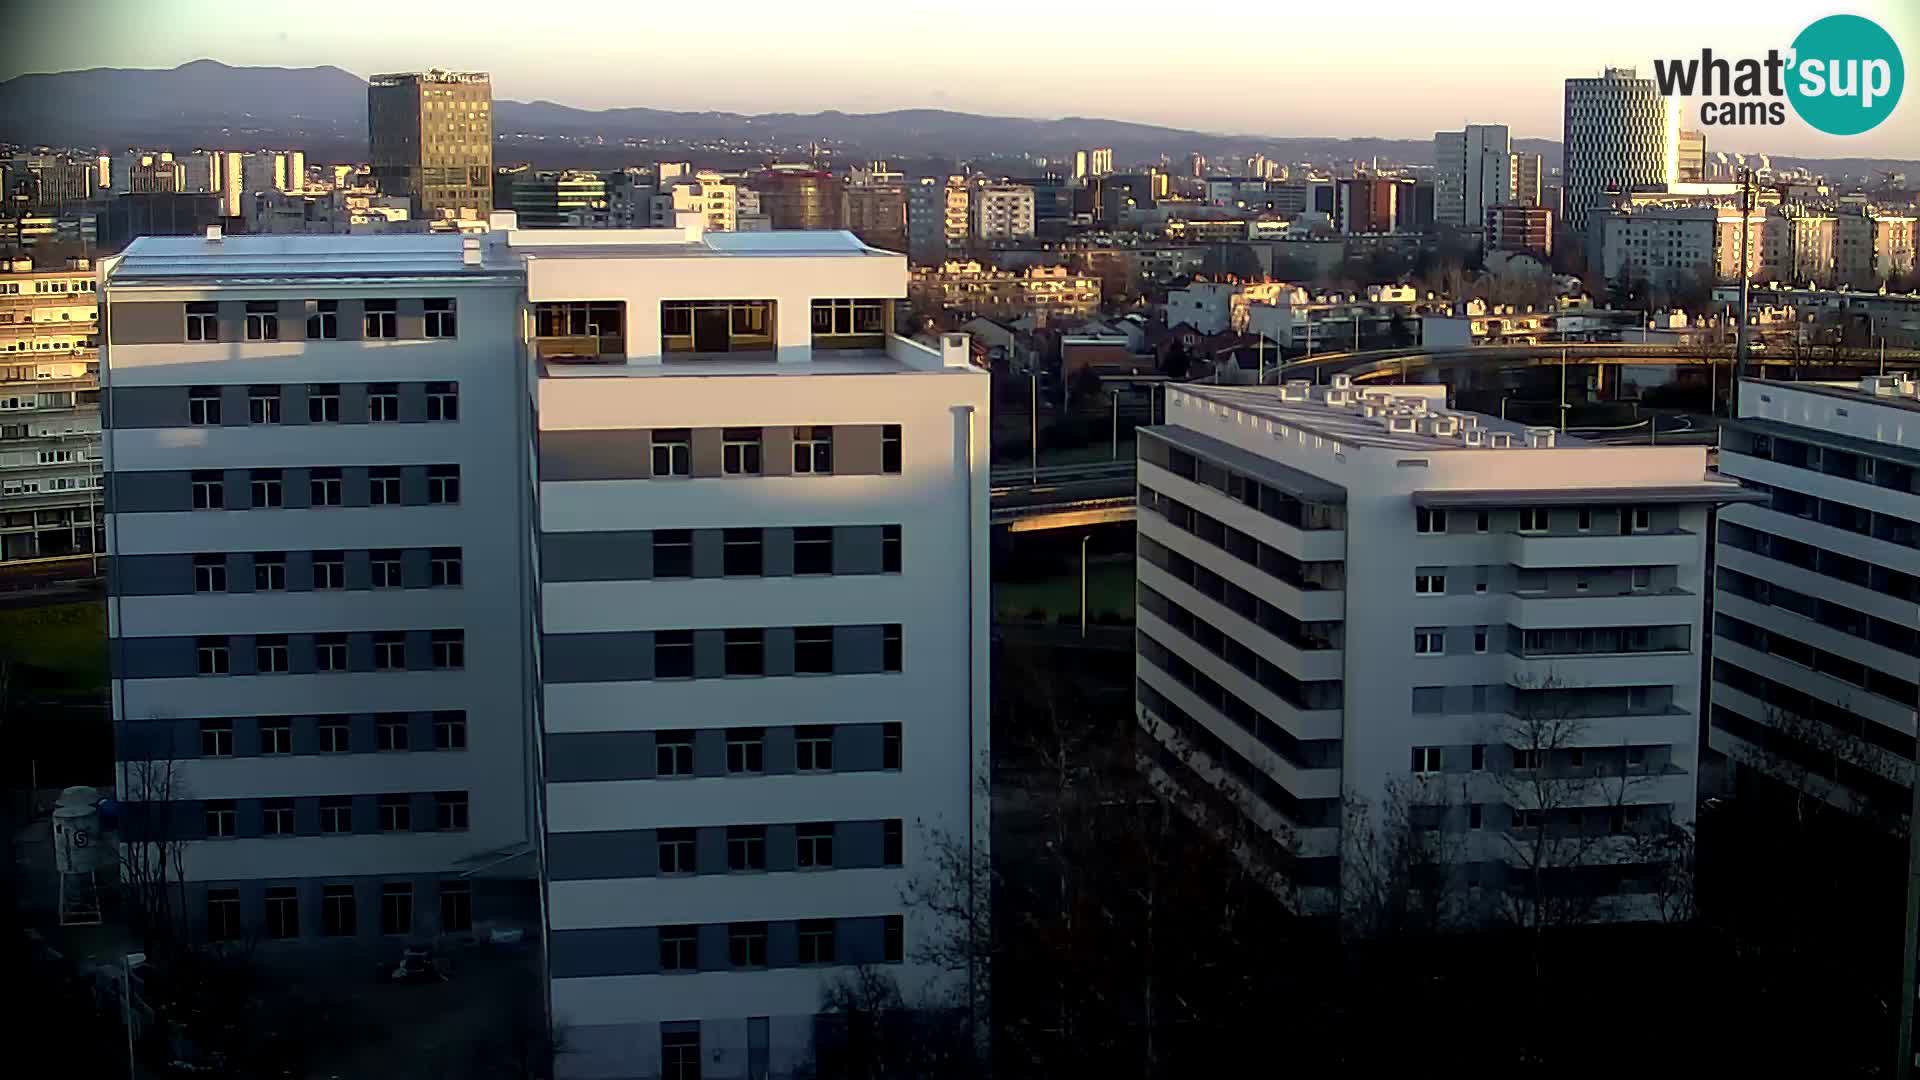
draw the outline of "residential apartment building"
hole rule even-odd
[[[1467,230],[1481,227],[1488,207],[1513,202],[1514,165],[1509,127],[1503,124],[1466,125],[1463,130],[1434,133],[1435,174],[1435,221]]]
[[[1678,116],[1652,79],[1639,78],[1634,68],[1608,68],[1600,78],[1572,78],[1565,81],[1562,184],[1564,225],[1578,234],[1586,230],[1590,210],[1603,204],[1608,191],[1626,192],[1641,186],[1673,184],[1678,180]]]
[[[1000,270],[972,261],[947,261],[938,267],[913,270],[911,295],[919,304],[994,318],[1018,318],[1029,314],[1047,320],[1096,314],[1101,301],[1101,280],[1097,276],[1072,272],[1065,266],[1033,266],[1018,270]]]
[[[493,169],[490,78],[486,73],[431,71],[422,73],[378,74],[370,78],[368,91],[371,176],[381,193],[407,196],[412,202],[413,218],[485,219],[492,206]]]
[[[784,1076],[806,1056],[824,978],[857,963],[881,966],[913,996],[943,975],[913,960],[921,943],[950,929],[903,905],[902,885],[933,870],[938,838],[985,843],[986,805],[976,798],[988,743],[988,382],[956,335],[938,353],[890,335],[890,311],[907,286],[905,257],[867,249],[845,233],[719,235],[596,245],[559,233],[524,237],[537,355],[542,698],[552,1006],[569,1039],[562,1076]],[[582,341],[569,320],[583,306],[596,312],[598,343]]]
[[[957,335],[935,350],[891,335],[893,304],[907,291],[906,261],[842,233],[710,234],[692,213],[679,229],[502,231],[476,236],[140,239],[105,271],[114,699],[129,823],[184,839],[187,909],[204,937],[356,941],[367,946],[544,918],[548,989],[566,1076],[789,1075],[808,1055],[823,984],[853,965],[882,965],[909,993],[961,991],[949,972],[916,962],[923,945],[955,930],[901,901],[906,881],[933,873],[944,839],[986,847],[988,806],[976,797],[988,755],[988,382]],[[159,812],[140,793],[154,761],[170,762],[187,797]]]
[[[1709,745],[1741,770],[1752,770],[1851,810],[1899,818],[1909,810],[1920,663],[1920,459],[1911,447],[1920,433],[1920,399],[1909,376],[1892,375],[1845,383],[1741,381],[1738,414],[1722,431],[1719,470],[1757,492],[1762,502],[1726,508],[1718,519]]]
[[[844,189],[842,218],[845,228],[868,245],[882,250],[904,253],[908,250],[908,220],[907,189],[898,181],[871,180],[861,183],[851,183]]]
[[[1704,132],[1696,130],[1681,130],[1677,133],[1676,178],[1678,182],[1703,182],[1707,180],[1707,140]]]
[[[86,259],[71,259],[63,269],[35,269],[30,259],[17,258],[0,265],[0,563],[104,551],[104,531],[97,525],[101,483],[98,360],[98,311],[94,272]]]
[[[836,230],[841,228],[841,178],[828,171],[777,167],[761,173],[749,182],[759,194],[762,209],[774,230]]]
[[[1692,819],[1698,746],[1707,527],[1712,506],[1742,496],[1735,484],[1707,481],[1705,447],[1602,447],[1448,408],[1440,385],[1362,388],[1337,375],[1330,387],[1170,388],[1166,424],[1140,431],[1137,704],[1157,775],[1197,799],[1209,788],[1284,841],[1282,857],[1309,907],[1338,903],[1343,845],[1343,799],[1363,799],[1376,821],[1396,796],[1457,845],[1459,884],[1476,903],[1497,907],[1527,885],[1534,867],[1547,867],[1576,894],[1595,896],[1591,917],[1643,914],[1613,883],[1639,873],[1631,837]],[[1570,846],[1566,836],[1604,837]]]
[[[1032,237],[1035,231],[1035,194],[1032,188],[1015,185],[984,185],[971,192],[973,215],[973,236],[982,241],[1016,240]]]
[[[580,227],[587,225],[605,226],[611,211],[606,180],[600,174],[588,171],[567,170],[526,174],[514,179],[512,200],[518,226],[530,228]],[[582,216],[599,221],[581,221]]]
[[[1535,153],[1514,153],[1510,158],[1509,197],[1512,203],[1527,206],[1542,206],[1545,171],[1542,155]]]
[[[1533,254],[1544,259],[1551,255],[1553,212],[1547,208],[1535,205],[1501,205],[1487,208],[1485,220],[1485,248],[1490,252]]]
[[[954,257],[966,249],[969,237],[971,189],[967,186],[964,177],[950,176],[944,182],[932,177],[921,178],[908,191],[909,254],[914,263],[925,265],[937,264]]]
[[[761,210],[760,194],[737,179],[718,172],[703,170],[694,174],[678,174],[662,181],[664,189],[651,197],[650,215],[645,224],[655,228],[672,228],[683,213],[691,211],[703,214],[707,231],[766,231],[770,226]]]

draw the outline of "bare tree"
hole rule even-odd
[[[1843,701],[1820,717],[1768,706],[1761,722],[1768,732],[1759,743],[1744,740],[1732,755],[1736,763],[1765,774],[1784,792],[1795,828],[1804,831],[1817,811],[1829,805],[1888,831],[1897,830],[1906,808],[1873,802],[1856,786],[1841,779],[1846,772],[1854,769],[1904,787],[1908,782],[1912,766],[1898,756],[1874,746],[1861,737],[1861,725],[1868,722]]]
[[[1443,780],[1389,780],[1378,806],[1361,796],[1349,795],[1343,802],[1341,865],[1341,929],[1349,940],[1387,938],[1413,933],[1432,933],[1465,925],[1470,921],[1470,893],[1465,874],[1466,852],[1463,837],[1467,799],[1456,799]]]
[[[184,859],[186,844],[178,817],[190,793],[176,757],[171,723],[143,723],[138,738],[123,724],[119,800],[121,805],[119,875],[130,924],[147,951],[155,956],[185,942]]]

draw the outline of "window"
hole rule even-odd
[[[218,327],[218,304],[214,302],[188,302],[185,307],[185,332],[186,340],[190,342],[213,342],[219,340]]]
[[[388,466],[369,468],[369,500],[371,505],[399,505],[401,501],[401,470],[397,467]]]
[[[376,588],[401,588],[403,583],[401,555],[399,551],[394,549],[376,549],[370,553],[369,565],[371,587]]]
[[[652,534],[653,544],[653,577],[657,579],[664,578],[686,578],[692,575],[692,549],[691,532],[687,530],[657,530]]]
[[[315,507],[335,507],[343,505],[343,483],[341,470],[336,468],[316,468],[310,471],[310,504]]]
[[[308,397],[308,422],[316,424],[339,423],[341,419],[340,404],[340,388],[338,384],[311,384],[307,387]]]
[[[883,926],[883,961],[889,963],[904,963],[904,915],[889,915],[884,917]]]
[[[469,826],[469,808],[468,793],[463,791],[435,793],[436,827],[439,831],[466,831]]]
[[[653,477],[686,476],[690,474],[691,432],[687,429],[658,429],[652,432],[651,452],[652,458],[652,473]]]
[[[1628,707],[1630,711],[1639,712],[1649,709],[1652,703],[1651,694],[1651,688],[1644,686],[1634,686],[1628,688]]]
[[[435,749],[443,751],[462,750],[467,747],[467,721],[465,712],[457,710],[436,711],[433,716],[435,739]]]
[[[833,864],[833,850],[834,826],[829,822],[797,826],[797,867],[804,869],[830,868]]]
[[[680,875],[696,873],[696,841],[694,829],[663,829],[658,831],[658,872],[662,875]]]
[[[429,298],[424,301],[425,313],[425,336],[429,338],[455,338],[457,328],[455,302],[450,298]]]
[[[693,632],[685,630],[663,630],[654,632],[654,679],[692,678],[694,674],[694,657]]]
[[[832,627],[800,627],[795,630],[794,670],[796,674],[823,674],[832,673],[834,652],[833,631]]]
[[[290,719],[285,718],[261,719],[259,726],[260,753],[264,755],[278,755],[291,753],[292,732]]]
[[[1490,526],[1490,514],[1486,511],[1479,511],[1476,515],[1476,532],[1481,533],[1488,533]]]
[[[832,472],[832,428],[828,426],[794,427],[793,460],[793,473],[798,474],[826,474]]]
[[[882,529],[882,571],[886,573],[900,573],[902,566],[902,525],[884,525]]]
[[[728,868],[733,872],[765,871],[765,826],[729,826],[727,830]]]
[[[803,726],[796,729],[795,752],[796,757],[795,766],[798,772],[819,772],[830,771],[833,767],[833,730],[830,725]]]
[[[351,727],[346,717],[329,716],[319,718],[317,725],[321,753],[346,753],[351,751]]]
[[[1541,811],[1537,809],[1513,809],[1511,813],[1511,828],[1515,830],[1528,830],[1540,828],[1544,821],[1544,817]]]
[[[315,667],[318,672],[343,672],[348,670],[349,666],[347,637],[343,634],[322,634],[315,637]]]
[[[888,770],[897,770],[902,768],[902,725],[897,722],[887,722],[882,725],[882,768]]]
[[[1441,769],[1441,747],[1413,747],[1412,752],[1412,771],[1418,775],[1438,773]]]
[[[1632,532],[1644,532],[1651,530],[1651,519],[1650,510],[1645,507],[1635,507],[1631,508],[1630,527]]]
[[[729,960],[732,967],[739,968],[757,968],[766,966],[767,927],[765,923],[734,923],[729,926]]]
[[[1585,750],[1578,748],[1568,750],[1568,764],[1571,768],[1578,769],[1584,768],[1586,763]]]
[[[698,968],[698,928],[694,926],[661,927],[659,934],[660,965],[661,971],[692,971]]]
[[[1630,584],[1632,591],[1647,591],[1651,585],[1651,567],[1633,567],[1630,572]]]
[[[338,300],[321,300],[316,302],[316,311],[308,315],[306,335],[309,340],[330,340],[338,338]]]
[[[254,554],[254,586],[256,591],[284,591],[286,587],[286,563],[284,553],[272,552],[262,552]]]
[[[399,422],[399,403],[397,387],[392,383],[373,383],[368,386],[368,406],[369,422],[378,423]]]
[[[413,888],[411,883],[383,883],[381,899],[381,933],[389,935],[407,934],[412,932],[413,912]]]
[[[214,942],[235,941],[241,937],[241,908],[239,890],[230,888],[209,888],[206,893],[207,913],[207,939]]]
[[[364,302],[364,337],[370,339],[389,339],[397,337],[397,300],[389,299],[369,299]]]
[[[696,1030],[662,1030],[661,1042],[662,1080],[701,1080],[702,1073],[700,1033]]]
[[[803,965],[822,965],[835,963],[835,923],[829,919],[814,920],[800,920],[798,927],[799,948],[798,962]]]
[[[440,930],[445,933],[466,933],[472,930],[472,904],[471,887],[467,882],[445,881],[439,885]]]
[[[1517,749],[1513,750],[1512,767],[1514,771],[1533,771],[1539,769],[1544,753],[1538,748]]]
[[[727,576],[758,576],[763,573],[762,550],[762,530],[755,528],[732,528],[723,530],[723,573]]]
[[[265,922],[267,936],[274,939],[290,939],[299,937],[299,911],[298,890],[293,887],[269,887],[265,894]]]
[[[456,465],[434,465],[427,468],[428,502],[431,504],[456,504],[460,502],[460,467]]]
[[[1544,508],[1530,508],[1520,509],[1518,531],[1523,534],[1544,534],[1550,529],[1550,511]]]
[[[1468,808],[1468,827],[1472,830],[1480,830],[1483,826],[1483,806],[1479,803],[1471,803]]]
[[[811,330],[813,335],[826,337],[871,336],[884,334],[886,301],[874,299],[816,299],[811,304]]]
[[[1471,749],[1471,769],[1477,772],[1485,770],[1486,744],[1474,744]]]
[[[1415,590],[1417,595],[1434,595],[1445,594],[1445,574],[1433,573],[1421,573],[1415,575]]]
[[[1632,746],[1627,749],[1627,762],[1628,766],[1637,768],[1642,767],[1646,764],[1646,748],[1642,746]]]
[[[902,471],[902,434],[900,425],[884,425],[882,429],[882,468],[884,473],[897,474]]]
[[[1541,570],[1522,569],[1517,571],[1515,589],[1517,593],[1527,594],[1542,593],[1546,591],[1547,585],[1547,577],[1545,572]]]
[[[195,593],[225,592],[227,587],[227,576],[226,557],[222,555],[198,555],[194,557]]]
[[[1584,533],[1591,531],[1592,517],[1591,509],[1587,507],[1580,507],[1577,512],[1577,520],[1576,525],[1577,531]]]
[[[209,800],[204,803],[205,832],[208,839],[230,838],[236,835],[237,827],[237,814],[233,800]]]
[[[221,393],[218,387],[193,387],[189,393],[189,424],[197,426],[217,426],[222,423],[221,406]]]
[[[373,643],[375,670],[386,671],[406,670],[406,636],[404,632],[394,631],[375,632]]]
[[[764,631],[756,628],[729,629],[724,632],[724,652],[725,674],[731,676],[761,675],[765,673],[764,654]]]
[[[796,575],[831,574],[833,567],[833,531],[831,527],[803,527],[794,529],[794,546],[793,571]]]
[[[882,669],[887,672],[901,672],[903,663],[903,628],[901,624],[885,624],[882,629]]]
[[[903,821],[899,819],[889,819],[883,823],[883,865],[897,867],[903,865],[904,845],[904,834]]]
[[[224,509],[224,480],[220,471],[202,470],[191,473],[193,508],[197,510]]]
[[[264,800],[262,810],[263,835],[270,837],[279,836],[290,836],[295,834],[295,820],[293,804],[290,799]]]
[[[693,772],[693,734],[689,731],[662,731],[656,735],[656,775],[660,777],[691,776]]]
[[[433,668],[445,670],[458,670],[464,668],[464,631],[459,629],[433,630],[431,636],[431,652]]]
[[[761,774],[764,764],[764,730],[757,728],[730,729],[727,733],[727,766],[729,774]]]
[[[377,749],[381,751],[405,751],[409,749],[408,716],[403,713],[380,713],[376,718]]]
[[[459,418],[458,384],[453,382],[429,382],[426,387],[427,420],[431,422],[456,422]]]
[[[227,675],[230,669],[228,639],[224,637],[203,637],[196,640],[197,672],[201,675]]]
[[[319,805],[322,834],[344,834],[352,832],[352,817],[351,798],[344,796],[322,798]]]
[[[283,492],[283,481],[281,471],[277,469],[255,469],[250,472],[250,492],[251,506],[256,509],[267,508],[279,508],[284,505]]]
[[[356,932],[356,908],[353,885],[324,885],[322,893],[322,911],[323,933],[327,936],[353,936]]]
[[[280,388],[276,386],[253,386],[248,390],[249,423],[258,425],[281,424],[281,403]]]
[[[382,832],[406,832],[411,830],[411,797],[403,793],[381,794],[378,799],[379,827]]]
[[[336,551],[316,551],[312,555],[313,580],[313,590],[338,590],[344,588],[344,578],[345,564],[344,552]]]
[[[727,428],[723,430],[722,455],[723,472],[728,475],[759,475],[762,471],[762,430],[758,428]]]
[[[1438,534],[1447,532],[1446,512],[1444,509],[1416,508],[1416,532],[1423,534]]]
[[[1444,631],[1440,629],[1424,628],[1414,631],[1414,655],[1427,656],[1444,654]]]

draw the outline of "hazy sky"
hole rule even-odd
[[[1741,5],[1695,0],[1628,0],[1568,5],[1536,0],[1185,3],[1173,0],[1049,4],[1018,0],[930,3],[908,0],[607,0],[332,3],[316,0],[9,0],[0,76],[101,66],[168,67],[205,56],[235,65],[337,65],[358,74],[434,67],[491,71],[496,96],[597,108],[624,105],[751,112],[928,107],[1032,117],[1089,115],[1224,132],[1279,135],[1424,137],[1465,122],[1507,122],[1517,136],[1560,137],[1563,78],[1626,64],[1651,75],[1653,57],[1697,56],[1703,45],[1734,58],[1786,47],[1808,21],[1847,10],[1876,19],[1902,47],[1910,83],[1895,114],[1869,134],[1847,138],[1822,136],[1791,117],[1785,127],[1709,130],[1712,148],[1810,155],[1920,157],[1920,0],[1860,0],[1842,8],[1804,0],[1751,0]]]

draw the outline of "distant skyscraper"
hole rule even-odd
[[[1510,202],[1513,169],[1510,132],[1506,124],[1468,125],[1462,130],[1435,133],[1435,220],[1454,227],[1479,228],[1484,224],[1486,207]]]
[[[1677,166],[1677,179],[1681,182],[1705,182],[1706,138],[1704,132],[1693,130],[1681,130],[1678,135]]]
[[[801,169],[776,168],[764,172],[750,182],[759,195],[762,212],[766,214],[774,230],[828,230],[841,228],[842,196],[840,179],[830,172]]]
[[[1509,156],[1511,162],[1509,192],[1509,205],[1536,206],[1541,204],[1544,169],[1542,155],[1535,153],[1515,153]]]
[[[380,193],[409,197],[415,217],[437,218],[450,211],[454,216],[483,217],[492,205],[492,146],[490,78],[486,73],[458,73],[435,70],[422,73],[377,74],[369,80],[368,99],[372,178]]]
[[[1563,173],[1566,227],[1576,232],[1585,230],[1588,210],[1602,202],[1608,189],[1626,191],[1636,186],[1674,183],[1677,176],[1678,134],[1676,116],[1653,80],[1639,78],[1634,68],[1610,68],[1599,78],[1572,78],[1565,81],[1564,160]]]
[[[1091,150],[1089,154],[1089,168],[1092,176],[1105,176],[1114,173],[1113,156],[1113,150],[1109,147],[1102,147]]]
[[[1074,157],[1074,176],[1078,179],[1086,178],[1089,174],[1089,153],[1084,150],[1076,150]]]
[[[846,187],[843,193],[842,224],[868,245],[885,250],[905,253],[907,248],[907,189],[899,182],[869,182]],[[869,175],[883,175],[878,169]]]

